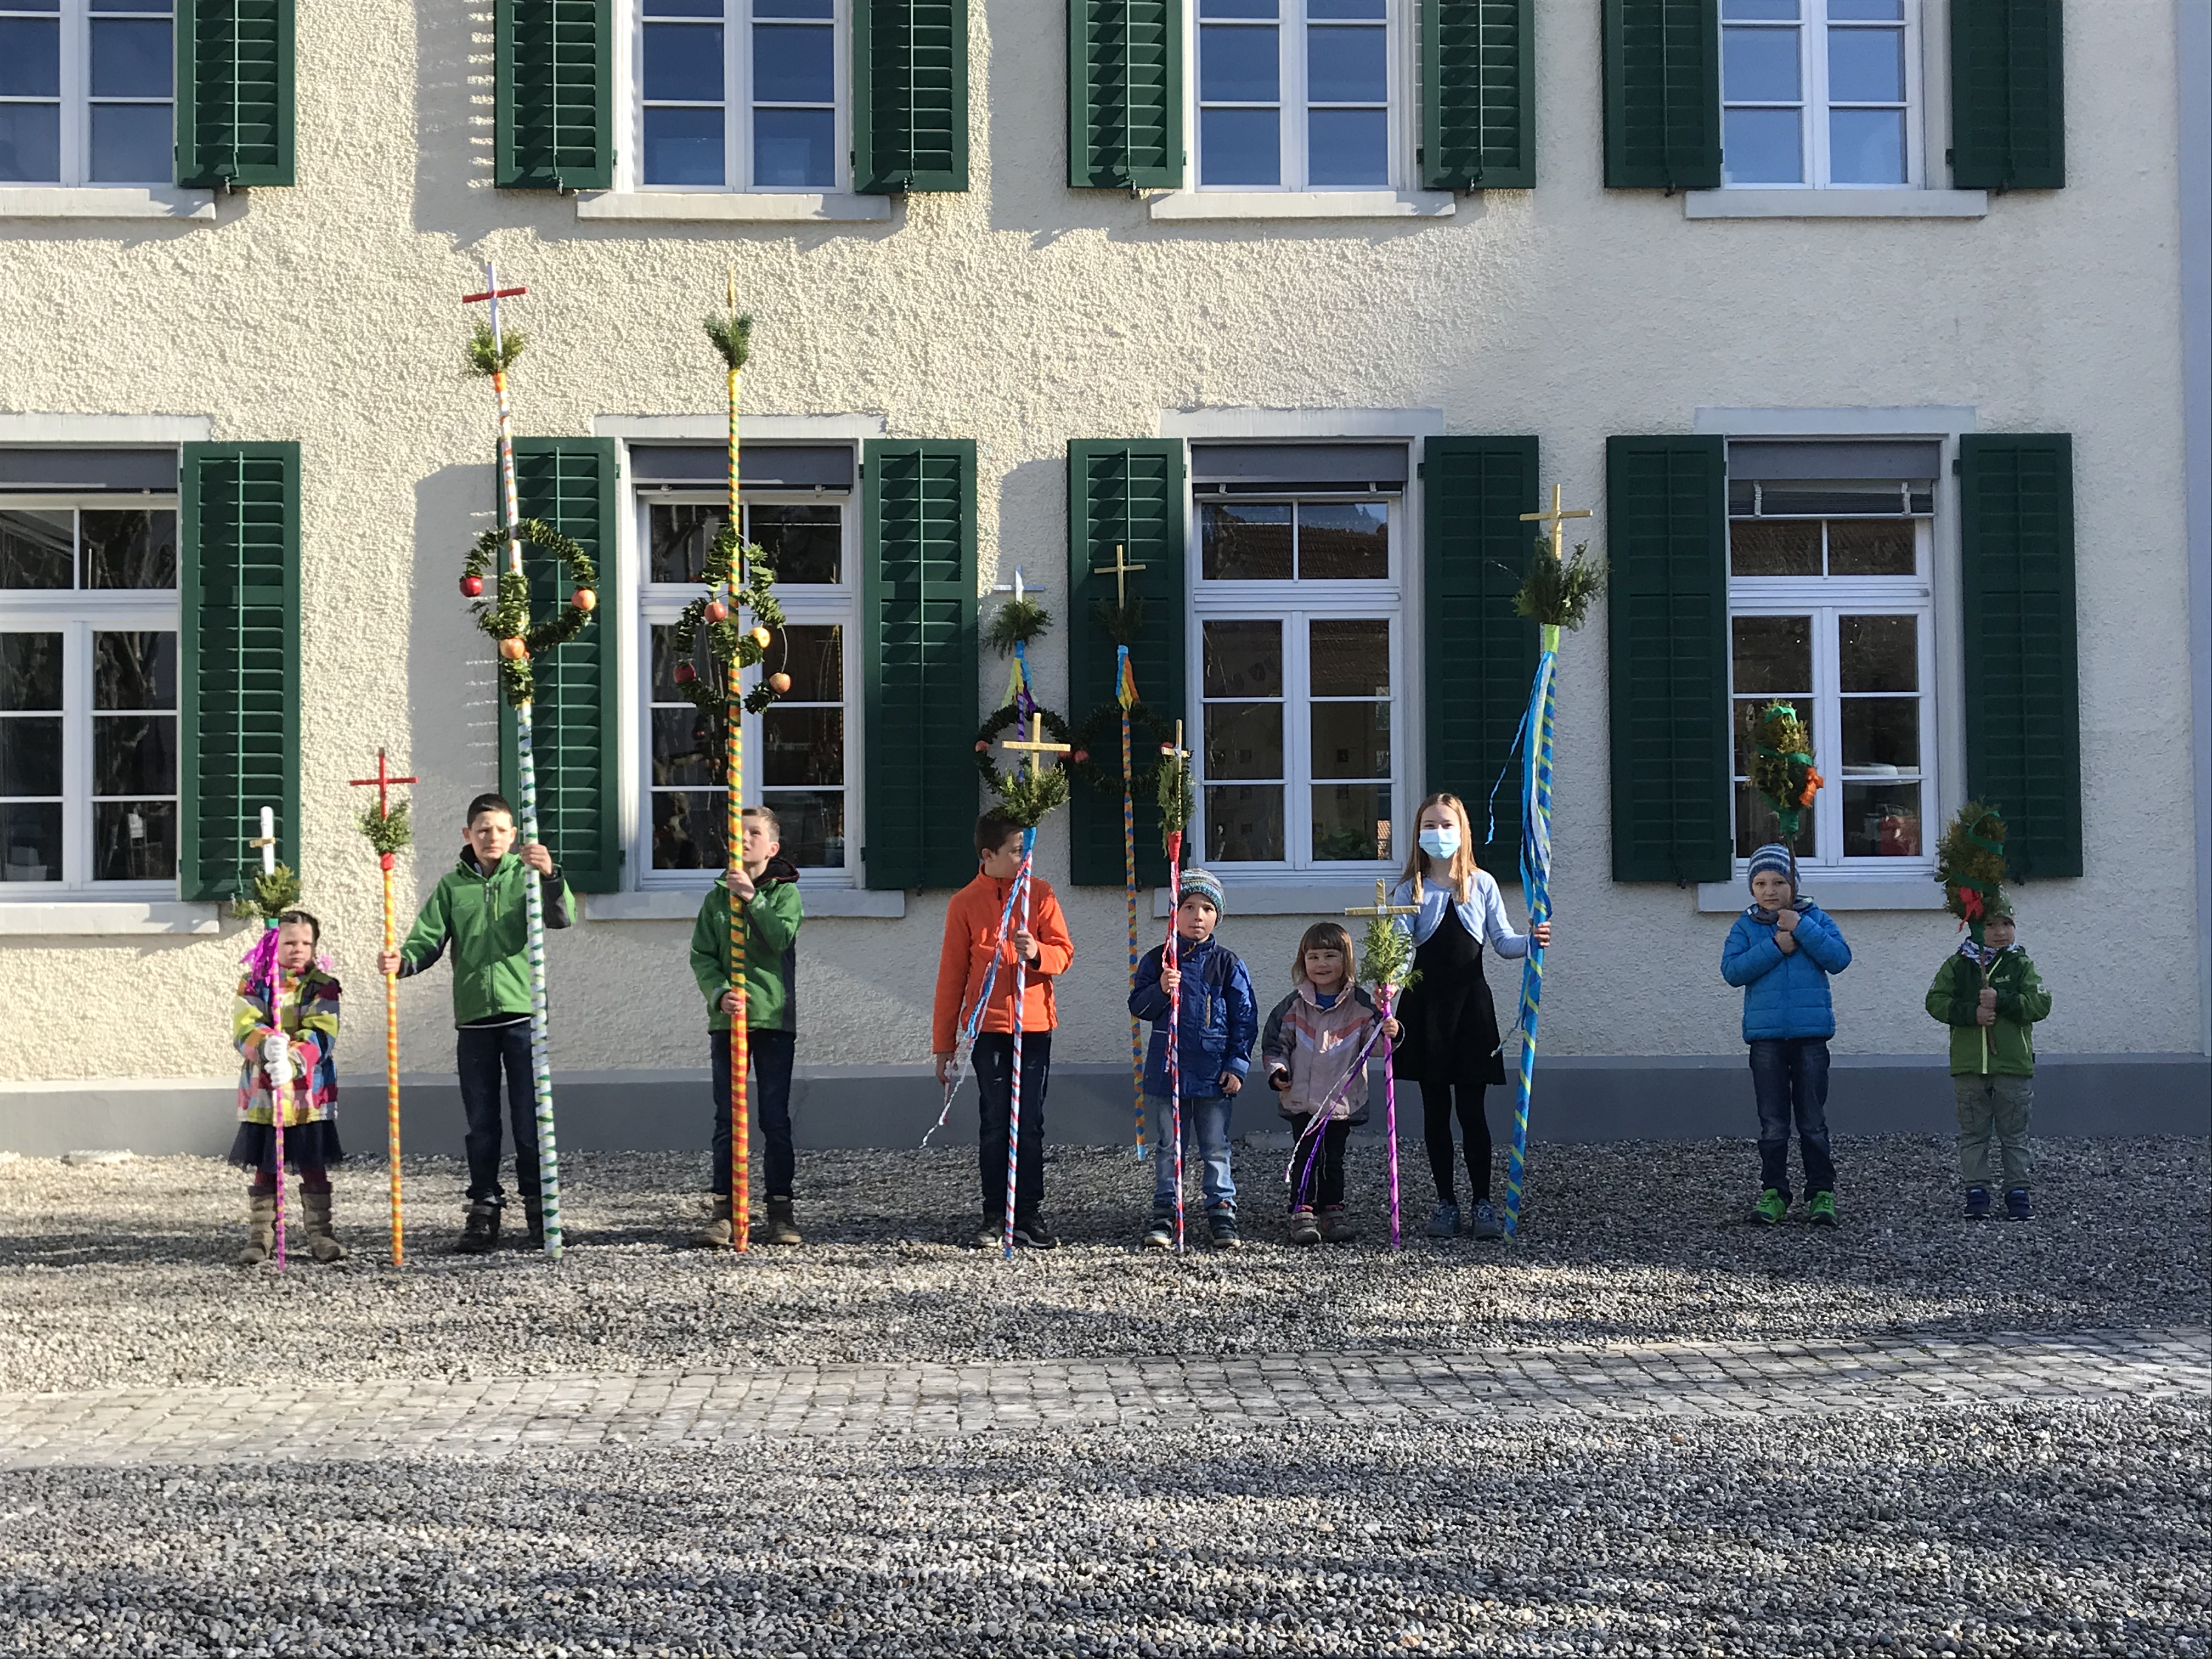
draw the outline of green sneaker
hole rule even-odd
[[[1808,1219],[1812,1224],[1832,1227],[1838,1224],[1834,1196],[1832,1191],[1821,1190],[1810,1194],[1808,1200]]]
[[[1753,1218],[1762,1224],[1773,1225],[1782,1221],[1787,1213],[1789,1206],[1787,1198],[1778,1189],[1769,1188],[1764,1190],[1753,1209]]]

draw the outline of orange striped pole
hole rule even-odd
[[[750,1205],[749,1013],[744,997],[746,968],[745,907],[726,891],[729,918],[730,988],[738,994],[739,1007],[731,1024],[732,1194],[732,1243],[737,1251],[748,1250]],[[743,696],[740,664],[734,656],[729,664],[726,721],[726,847],[728,871],[737,872],[743,863]],[[734,615],[736,597],[744,587],[744,537],[740,507],[739,413],[742,370],[733,366],[727,370],[727,521],[738,549],[732,598]],[[727,300],[731,314],[735,315],[733,264],[728,274]]]
[[[397,975],[385,975],[386,1030],[387,1154],[392,1261],[394,1267],[404,1266],[404,1231],[400,1127]],[[380,748],[376,776],[348,781],[350,787],[375,787],[379,794],[374,817],[362,819],[364,833],[375,827],[371,843],[378,847],[382,882],[384,952],[396,948],[394,877],[397,847],[411,839],[402,824],[393,823],[387,798],[390,786],[418,782],[415,775],[394,776],[389,773],[386,750]]]

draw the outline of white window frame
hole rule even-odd
[[[174,184],[174,160],[161,177],[149,179],[96,181],[89,178],[91,139],[90,28],[93,15],[88,0],[58,0],[58,11],[21,13],[27,16],[58,19],[58,179],[49,180],[0,180],[0,185],[15,189],[40,186],[104,191],[143,191]],[[165,0],[167,9],[99,13],[102,20],[161,19],[170,23],[172,61],[170,94],[167,100],[103,97],[96,100],[103,104],[166,105],[171,110],[171,154],[173,158],[177,91],[174,57],[177,23],[174,0]],[[40,104],[51,101],[39,97],[9,98],[8,102]],[[0,12],[18,11],[18,0],[0,0]]]
[[[1306,35],[1309,27],[1362,26],[1360,20],[1324,20],[1314,24],[1305,17],[1306,0],[1280,0],[1278,20],[1206,20],[1208,25],[1273,27],[1279,32],[1279,182],[1274,185],[1203,184],[1200,0],[1184,6],[1187,131],[1189,135],[1188,188],[1206,193],[1261,193],[1325,196],[1407,190],[1417,114],[1413,106],[1414,31],[1407,0],[1385,0],[1388,174],[1382,182],[1361,185],[1316,185],[1308,183]]]
[[[1187,499],[1188,597],[1186,682],[1198,727],[1190,743],[1196,805],[1193,823],[1194,862],[1206,856],[1204,625],[1208,621],[1276,621],[1284,628],[1285,858],[1279,860],[1221,860],[1216,866],[1224,876],[1356,883],[1394,873],[1404,859],[1403,839],[1409,800],[1407,772],[1417,733],[1412,705],[1419,696],[1418,650],[1410,631],[1419,613],[1411,599],[1408,501],[1409,490],[1383,496],[1388,504],[1389,574],[1381,580],[1284,581],[1210,580],[1203,576],[1202,506],[1218,498],[1190,492]],[[1312,840],[1310,654],[1303,635],[1293,644],[1290,631],[1316,619],[1389,621],[1392,856],[1380,860],[1322,860],[1305,852]],[[1294,488],[1226,497],[1238,503],[1373,501],[1375,492],[1302,491]],[[1225,787],[1245,781],[1221,780]]]
[[[833,0],[832,49],[836,108],[833,138],[836,172],[833,181],[825,185],[765,186],[752,184],[753,148],[750,65],[753,0],[724,0],[723,33],[726,182],[720,185],[688,185],[645,181],[642,167],[645,99],[641,79],[646,7],[641,0],[623,0],[628,26],[619,33],[617,83],[625,103],[628,143],[617,147],[618,192],[663,194],[710,198],[735,196],[817,197],[844,194],[851,190],[852,112],[849,0]]]
[[[624,843],[635,890],[703,892],[720,877],[719,870],[657,870],[653,866],[651,628],[672,623],[702,589],[698,582],[654,583],[648,580],[650,509],[656,505],[726,505],[726,489],[634,486],[626,525],[631,546],[623,564],[630,574],[620,596],[635,665],[623,678],[624,730],[628,736],[623,771]],[[860,500],[856,490],[741,490],[740,506],[837,504],[842,509],[840,562],[842,580],[836,584],[778,583],[775,594],[790,626],[842,625],[845,730],[844,744],[845,865],[839,866],[800,866],[801,885],[812,888],[857,888],[861,878],[859,850],[863,817],[860,714],[863,662],[860,646]],[[747,763],[743,791],[745,805],[759,805],[762,799],[762,715],[747,713],[742,719]],[[758,681],[758,668],[746,672],[743,684],[749,690]]]
[[[1794,30],[1799,33],[1800,137],[1806,177],[1796,182],[1732,181],[1723,169],[1723,190],[1889,191],[1926,189],[1925,130],[1929,120],[1923,30],[1923,0],[1901,0],[1905,92],[1903,119],[1905,147],[1905,178],[1902,182],[1832,182],[1828,86],[1828,30],[1831,27],[1890,29],[1899,26],[1894,21],[1841,20],[1831,26],[1827,14],[1829,0],[1799,0],[1800,15],[1796,21],[1728,19],[1724,15],[1721,25],[1723,33],[1730,28]],[[1790,106],[1732,103],[1726,96],[1724,68],[1721,106],[1724,135],[1727,110],[1735,107],[1786,107]]]

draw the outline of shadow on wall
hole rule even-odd
[[[460,841],[460,813],[473,794],[499,787],[499,705],[490,642],[481,635],[457,586],[466,550],[476,537],[495,524],[494,468],[489,461],[479,465],[448,465],[416,481],[414,544],[412,643],[405,661],[410,737],[408,769],[422,781],[413,790],[417,838],[413,855],[417,902],[444,872]],[[483,426],[486,447],[492,442],[489,420]]]

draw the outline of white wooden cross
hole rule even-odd
[[[1008,584],[998,584],[991,590],[994,592],[1011,593],[1016,605],[1022,603],[1026,594],[1032,592],[1042,593],[1048,590],[1042,585],[1032,586],[1026,584],[1022,567],[1018,564],[1014,570],[1012,582]]]

